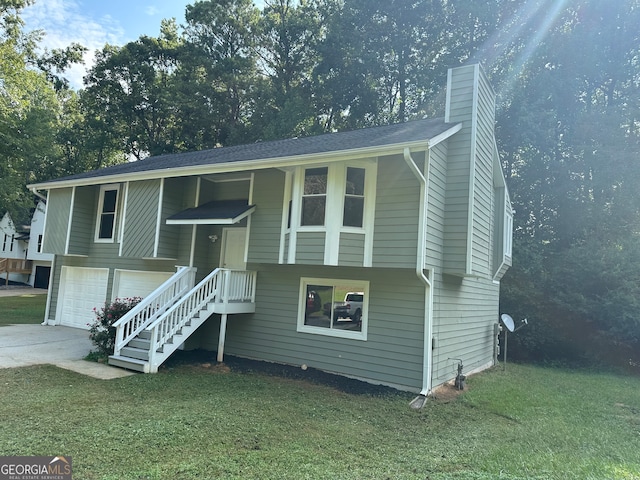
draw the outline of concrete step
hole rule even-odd
[[[143,373],[149,373],[149,363],[145,361],[133,358],[111,355],[108,360],[108,364],[114,366]]]

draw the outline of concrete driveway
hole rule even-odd
[[[93,347],[89,339],[89,332],[81,329],[61,326],[46,326],[35,324],[0,326],[0,368],[12,368],[43,364],[49,364],[101,379],[110,379],[133,375],[133,373],[119,368],[83,360]]]
[[[35,324],[0,326],[0,368],[12,368],[42,364],[52,364],[62,368],[101,379],[110,379],[133,375],[134,373],[115,367],[83,360],[93,347],[87,330],[60,326],[46,326]],[[48,293],[44,289],[5,287],[0,289],[0,296],[29,296]]]
[[[50,364],[100,379],[110,379],[133,375],[133,372],[102,364],[83,360],[92,349],[93,345],[89,339],[89,331],[80,329],[60,326],[46,326],[38,324],[0,326],[0,368],[12,368],[43,364]],[[42,294],[46,294],[48,290],[11,286],[0,288],[0,296],[30,296]]]

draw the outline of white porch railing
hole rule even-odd
[[[218,268],[213,271],[181,299],[154,321],[145,328],[151,333],[150,339],[149,362],[152,372],[157,370],[158,365],[171,353],[167,351],[157,352],[163,347],[202,310],[210,308],[209,313],[233,313],[235,307],[255,302],[256,272],[233,270]]]
[[[120,350],[168,309],[181,297],[192,288],[195,282],[196,269],[192,267],[178,267],[178,271],[121,318],[112,325],[116,328],[116,337],[114,349],[114,355],[120,355]]]

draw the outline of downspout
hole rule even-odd
[[[34,195],[42,200],[46,203],[47,201],[47,196],[44,195],[39,192],[38,191],[36,188],[33,187],[29,189]]]
[[[420,184],[419,224],[416,269],[416,274],[419,279],[425,286],[425,316],[423,366],[423,371],[422,388],[419,397],[414,400],[411,404],[414,408],[420,408],[424,405],[427,396],[430,392],[432,387],[432,356],[433,352],[432,337],[433,326],[432,315],[432,305],[433,291],[430,279],[425,273],[426,250],[427,211],[429,163],[429,150],[427,150],[426,165],[427,179],[417,166],[412,156],[409,148],[405,148],[403,152],[405,161]]]

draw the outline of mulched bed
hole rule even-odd
[[[259,373],[283,378],[307,381],[315,384],[326,385],[348,394],[375,396],[382,396],[413,395],[387,386],[377,385],[326,372],[310,367],[305,370],[299,367],[263,361],[253,360],[225,355],[224,366],[233,372],[242,373]],[[176,351],[163,365],[160,369],[169,369],[186,366],[210,368],[219,371],[224,369],[223,365],[218,365],[216,359],[216,352],[201,350],[194,350],[190,351]]]

